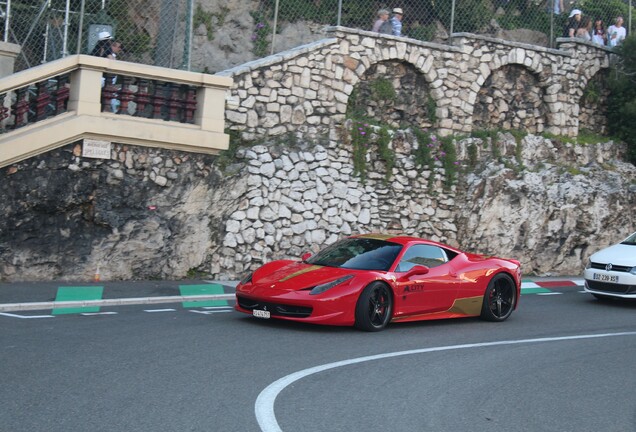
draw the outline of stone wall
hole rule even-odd
[[[218,73],[234,79],[226,113],[228,126],[248,140],[291,133],[307,138],[323,136],[344,122],[352,93],[359,89],[362,93],[378,75],[378,67],[398,75],[395,65],[399,64],[410,76],[405,80],[416,84],[415,93],[422,96],[419,106],[425,101],[429,115],[429,96],[435,113],[433,126],[443,135],[468,133],[477,128],[494,128],[507,125],[531,132],[549,132],[555,135],[578,136],[581,99],[591,78],[609,66],[609,50],[581,40],[558,39],[559,49],[551,49],[468,34],[454,34],[451,46],[388,36],[379,36],[371,32],[336,27],[329,30],[332,37]],[[409,120],[422,122],[412,127],[427,127],[432,116],[415,114]],[[397,92],[405,79],[391,79]],[[602,100],[597,100],[598,107],[603,107]],[[495,114],[488,111],[496,106]]]
[[[142,147],[115,145],[110,160],[82,158],[79,143],[0,169],[0,204],[6,216],[0,220],[0,280],[90,280],[98,269],[103,279],[182,278],[192,276],[233,279],[271,259],[298,257],[352,233],[393,232],[426,237],[472,251],[518,258],[526,273],[579,274],[587,257],[594,251],[622,239],[634,225],[636,210],[636,169],[623,161],[625,149],[619,144],[575,145],[531,135],[519,141],[510,134],[464,139],[454,144],[455,166],[439,145],[439,137],[498,125],[558,135],[576,135],[583,119],[594,128],[603,128],[603,88],[594,99],[587,83],[607,66],[607,51],[587,43],[562,39],[559,51],[470,35],[454,35],[454,46],[445,46],[336,28],[333,37],[223,73],[234,78],[226,113],[227,125],[248,141],[258,139],[260,144],[239,149],[233,159]],[[380,148],[373,132],[364,144],[365,180],[359,175],[346,118],[349,109],[361,109],[392,128],[388,149]],[[384,101],[376,84],[384,79],[396,91],[392,99]],[[424,164],[415,154],[430,145],[430,161]],[[441,135],[432,140],[430,126]],[[392,156],[391,164],[383,154],[386,149]],[[420,143],[424,132],[430,141]]]
[[[634,225],[636,210],[636,171],[633,165],[621,162],[623,148],[618,144],[579,145],[550,141],[531,134],[519,142],[509,134],[499,135],[493,145],[492,138],[469,138],[456,143],[458,170],[454,184],[448,187],[441,152],[434,146],[438,160],[421,167],[414,156],[420,144],[411,130],[395,131],[389,147],[396,156],[390,175],[372,137],[366,154],[367,176],[364,182],[354,171],[351,146],[328,141],[321,143],[280,141],[240,149],[230,165],[218,157],[131,146],[115,146],[110,160],[82,159],[77,143],[0,170],[0,203],[6,214],[0,222],[0,280],[90,280],[98,269],[103,280],[203,277],[233,279],[271,259],[299,257],[304,251],[314,251],[348,234],[370,232],[398,232],[437,240],[472,251],[520,259],[525,273],[579,275],[587,257],[596,250],[622,239]]]
[[[4,215],[0,222],[0,280],[51,280],[55,279],[90,280],[98,269],[105,279],[137,279],[185,277],[190,269],[203,265],[224,221],[224,211],[208,211],[215,206],[224,206],[234,198],[228,187],[219,194],[221,178],[213,164],[213,156],[142,147],[114,145],[111,160],[82,158],[79,142],[18,163],[0,170],[0,202]]]
[[[611,142],[588,146],[554,142],[531,134],[519,142],[509,134],[499,136],[494,148],[491,139],[467,139],[457,143],[459,170],[456,184],[449,188],[444,186],[446,174],[439,160],[431,167],[418,167],[414,157],[418,142],[408,131],[397,132],[391,145],[396,157],[390,181],[385,180],[386,164],[379,158],[377,149],[372,146],[367,154],[368,178],[364,183],[354,173],[349,148],[338,145],[297,148],[256,146],[238,153],[249,172],[239,207],[228,217],[222,247],[218,250],[219,266],[212,271],[221,277],[230,277],[234,273],[224,273],[234,262],[235,268],[253,268],[269,260],[284,257],[299,257],[303,252],[313,251],[345,235],[363,232],[390,232],[421,236],[469,250],[520,259],[525,273],[579,275],[587,257],[600,247],[620,240],[629,234],[636,212],[636,172],[633,165],[621,162],[623,148]]]

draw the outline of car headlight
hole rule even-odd
[[[632,267],[632,269],[630,271],[631,274],[636,275],[636,266],[634,267]]]
[[[325,292],[325,291],[353,278],[353,275],[347,275],[330,282],[316,286],[310,291],[310,295],[316,295]]]
[[[253,272],[249,272],[243,276],[240,281],[239,284],[242,285],[249,283],[252,281]]]
[[[586,269],[587,269],[591,268],[592,262],[591,263],[591,259],[588,258],[585,268]]]

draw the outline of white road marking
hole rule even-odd
[[[190,312],[196,313],[209,315],[210,314],[221,313],[225,313],[232,312],[232,310],[218,310],[206,311],[194,310],[190,310]]]
[[[144,310],[144,312],[154,313],[155,312],[174,312],[177,310],[175,309],[152,309],[148,310]]]
[[[636,336],[636,332],[621,332],[617,333],[592,334],[584,335],[514,340],[435,347],[381,354],[340,361],[317,366],[296,372],[286,376],[274,382],[267,387],[258,395],[255,405],[255,415],[262,432],[283,432],[278,423],[274,411],[275,399],[281,391],[298,380],[317,373],[344,366],[371,361],[416,354],[495,346],[564,341],[622,336]]]
[[[542,296],[559,295],[563,294],[564,293],[556,292],[551,292],[547,293],[537,293],[537,295]]]
[[[110,311],[108,312],[104,312],[86,313],[80,313],[81,315],[86,316],[106,315],[114,315],[118,314],[118,312]]]
[[[229,306],[215,306],[213,307],[202,307],[202,309],[211,310],[233,310],[233,307]]]
[[[52,318],[55,316],[51,315],[40,315],[26,316],[15,314],[6,313],[0,312],[0,315],[16,318],[27,319],[47,318]]]

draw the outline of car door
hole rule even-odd
[[[451,308],[457,295],[458,281],[444,249],[434,245],[424,244],[415,244],[407,248],[399,260],[395,270],[396,280],[396,294],[400,298],[395,300],[399,305],[399,315],[409,315],[427,313],[443,312]],[[417,265],[428,267],[429,273],[409,276],[407,272]]]

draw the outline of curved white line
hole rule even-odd
[[[587,339],[621,336],[636,336],[636,332],[620,332],[618,333],[592,334],[585,335],[527,339],[456,345],[439,347],[435,347],[388,353],[362,357],[325,364],[299,371],[286,376],[274,382],[265,388],[258,396],[255,405],[255,415],[262,432],[283,432],[276,419],[274,411],[275,400],[279,393],[291,384],[305,377],[327,370],[349,365],[376,360],[415,354],[484,347],[521,344]]]

